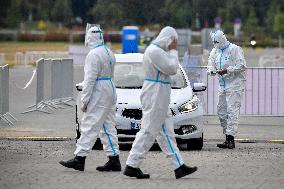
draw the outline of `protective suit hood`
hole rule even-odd
[[[220,30],[215,31],[217,32],[210,32],[210,34],[213,44],[215,48],[221,49],[225,48],[228,44],[229,42],[226,37],[224,33]]]
[[[171,26],[167,26],[163,28],[157,37],[152,43],[157,45],[166,51],[168,51],[168,46],[173,42],[171,41],[176,40],[178,39],[178,35],[174,28],[170,27]]]
[[[86,30],[85,42],[85,46],[86,46],[90,48],[95,48],[96,46],[104,43],[103,34],[103,33],[99,26],[94,26]]]

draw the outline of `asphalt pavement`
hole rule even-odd
[[[218,149],[215,142],[206,142],[202,151],[181,151],[181,154],[186,164],[198,167],[198,172],[180,179],[175,179],[173,169],[165,155],[160,151],[150,151],[142,165],[141,169],[151,175],[150,180],[140,180],[129,178],[117,172],[103,173],[96,171],[96,167],[105,163],[107,159],[104,152],[95,150],[91,152],[86,161],[86,167],[84,172],[75,171],[61,166],[58,161],[72,159],[75,146],[75,141],[18,141],[5,139],[0,141],[0,188],[7,189],[48,189],[52,188],[63,189],[86,189],[90,188],[94,189],[115,188],[119,189],[132,188],[138,189],[153,188],[159,189],[174,188],[196,188],[203,189],[214,188],[219,189],[228,188],[232,189],[239,188],[247,188],[274,189],[283,188],[284,182],[284,145],[276,143],[237,143],[237,148],[233,150],[225,149]],[[124,169],[129,150],[122,150],[120,156],[122,166]]]

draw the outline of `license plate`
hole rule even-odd
[[[131,121],[131,129],[140,129],[141,127],[141,121]]]

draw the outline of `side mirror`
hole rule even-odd
[[[194,83],[193,86],[193,90],[192,88],[193,92],[201,92],[206,90],[207,88],[207,86],[203,83]]]

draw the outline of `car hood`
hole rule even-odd
[[[122,89],[118,88],[116,89],[117,95],[117,103],[120,104],[127,104],[138,107],[141,107],[140,97],[142,89]],[[171,94],[171,104],[175,104],[180,105],[192,99],[193,94],[192,93],[192,89],[189,87],[185,87],[187,88],[177,89],[172,89]]]

